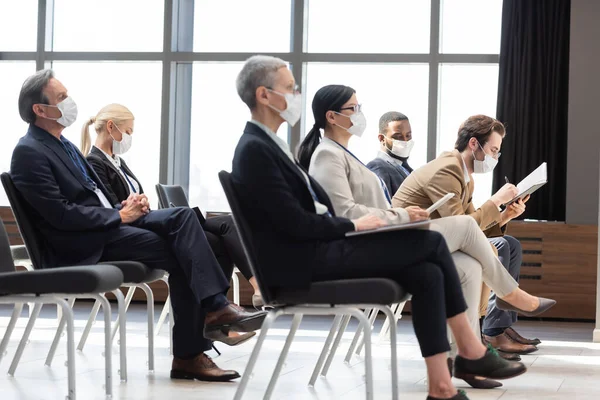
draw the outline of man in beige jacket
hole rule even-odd
[[[498,256],[513,278],[518,281],[522,258],[522,250],[519,240],[504,234],[507,223],[524,212],[527,198],[509,206],[502,212],[499,207],[514,198],[518,192],[515,186],[507,183],[478,209],[472,203],[474,188],[473,173],[487,173],[493,170],[500,155],[500,149],[505,132],[503,124],[495,119],[482,115],[476,115],[467,119],[460,127],[454,151],[442,153],[438,158],[411,173],[394,196],[392,203],[394,207],[418,206],[426,209],[448,193],[455,193],[454,197],[432,214],[432,219],[455,215],[469,215],[473,217],[498,251]],[[499,350],[508,358],[515,358],[520,354],[527,354],[537,350],[538,339],[525,339],[510,327],[517,321],[516,312],[500,310],[496,305],[496,295],[491,295],[483,325],[483,340]]]

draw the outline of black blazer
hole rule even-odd
[[[318,249],[327,241],[344,238],[345,233],[354,230],[354,224],[348,219],[316,214],[313,198],[308,188],[304,177],[298,168],[268,135],[260,128],[249,121],[235,151],[232,168],[232,178],[239,195],[242,207],[253,234],[252,238],[257,257],[257,261],[268,286],[274,288],[281,287],[303,289],[309,288],[312,277],[312,269],[324,253]],[[334,209],[326,193],[316,181],[310,178],[310,183],[320,202],[327,206],[333,216]]]
[[[105,241],[121,223],[118,207],[112,208],[103,207],[90,184],[69,156],[60,141],[43,129],[31,124],[26,136],[22,137],[13,152],[10,173],[16,187],[29,205],[37,228],[46,242],[43,251],[43,262],[45,267],[73,265],[95,264],[101,257]],[[77,151],[88,174],[103,193],[110,200],[108,191],[81,153]]]
[[[105,186],[110,196],[109,199],[114,204],[119,204],[129,196],[129,183],[125,180],[111,161],[106,158],[102,151],[94,146],[92,146],[91,150],[87,157],[87,160],[94,169],[98,176]],[[121,157],[121,165],[128,176],[132,178],[138,183],[140,191],[139,193],[144,193],[140,182],[131,171],[123,159]]]
[[[392,198],[408,175],[396,164],[380,158],[376,158],[366,165],[370,170],[379,176],[384,182]],[[413,170],[406,162],[402,166],[411,174]]]

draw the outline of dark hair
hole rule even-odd
[[[481,146],[483,147],[493,132],[496,132],[503,137],[505,136],[505,127],[501,122],[493,118],[483,115],[476,115],[470,117],[465,121],[461,125],[458,132],[458,136],[455,145],[456,149],[461,152],[466,149],[471,138],[475,137]]]
[[[326,125],[326,112],[333,111],[339,112],[341,108],[352,96],[356,92],[353,88],[342,85],[327,85],[318,90],[315,95],[312,104],[312,108],[315,122],[312,128],[305,137],[298,150],[298,157],[300,165],[308,170],[312,156],[320,142],[321,138],[320,129],[325,129]]]
[[[38,72],[26,79],[22,86],[18,101],[19,114],[24,121],[28,123],[34,123],[36,119],[36,115],[32,108],[34,104],[48,104],[49,102],[43,91],[46,87],[50,79],[54,78],[54,74],[52,70],[48,69],[38,71]]]
[[[384,134],[387,132],[388,126],[390,122],[394,122],[408,120],[407,116],[399,112],[393,111],[389,111],[391,112],[387,112],[380,117],[379,124],[379,133]]]

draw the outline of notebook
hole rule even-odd
[[[430,225],[431,220],[426,220],[424,221],[414,222],[402,224],[390,225],[383,227],[375,229],[360,231],[356,231],[348,232],[345,234],[347,238],[348,237],[378,233],[394,231],[409,229],[428,229]]]
[[[547,183],[547,163],[543,162],[540,166],[521,181],[517,186],[518,192],[517,196],[505,204],[507,206],[522,198],[526,197],[528,195],[533,193],[543,186]]]

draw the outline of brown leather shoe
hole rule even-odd
[[[492,337],[483,334],[483,342],[490,345],[496,349],[501,351],[505,353],[528,354],[534,352],[538,350],[536,346],[531,345],[523,344],[517,342],[510,338],[506,333],[502,333],[502,334]]]
[[[252,332],[260,328],[267,313],[262,311],[258,312],[248,312],[241,307],[235,304],[231,304],[218,311],[207,314],[205,320],[204,337],[208,339],[224,342],[230,330],[238,332]]]
[[[511,361],[521,361],[521,357],[519,354],[515,353],[506,353],[498,350],[499,355],[506,360]]]
[[[202,353],[192,359],[186,360],[174,358],[172,363],[172,367],[170,375],[171,379],[180,379],[219,382],[226,382],[240,377],[239,373],[233,370],[222,370],[213,362],[211,358],[203,353]]]
[[[467,377],[455,376],[457,379],[462,379],[473,388],[484,389],[491,389],[504,386],[502,383],[491,379],[485,378],[473,377],[475,378]],[[447,362],[451,377],[454,376],[453,363],[453,359],[448,356]]]
[[[530,339],[525,338],[518,333],[511,327],[510,327],[505,330],[505,332],[510,338],[519,343],[524,344],[534,345],[536,346],[542,342],[538,338]]]

